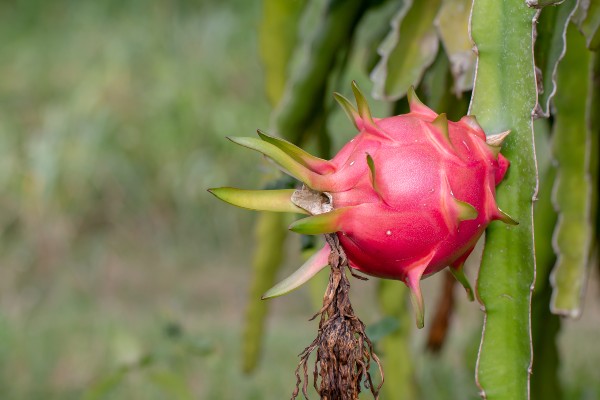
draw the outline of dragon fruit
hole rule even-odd
[[[495,187],[503,178],[510,163],[500,152],[501,145],[509,131],[487,137],[473,116],[465,116],[457,122],[448,121],[445,114],[438,114],[423,104],[411,89],[408,94],[410,110],[408,114],[379,119],[373,118],[364,96],[353,81],[352,87],[358,110],[339,93],[333,94],[360,133],[328,161],[315,157],[285,140],[268,135],[259,130],[259,138],[228,138],[236,143],[262,153],[279,165],[283,170],[304,184],[302,191],[284,190],[253,191],[225,187],[209,190],[218,198],[243,208],[308,214],[312,216],[295,221],[290,227],[292,231],[308,235],[336,233],[347,258],[350,267],[372,276],[403,281],[410,290],[418,327],[423,327],[424,309],[419,280],[441,270],[448,266],[472,300],[473,292],[463,270],[464,263],[487,226],[492,220],[501,220],[509,224],[517,224],[512,218],[498,208],[495,199]],[[297,271],[268,291],[262,298],[279,296],[296,288],[327,266],[330,249],[327,244]]]

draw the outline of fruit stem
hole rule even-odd
[[[365,332],[365,325],[354,313],[349,297],[350,283],[345,271],[348,264],[347,259],[336,234],[326,234],[325,238],[331,249],[329,263],[331,270],[328,285],[323,298],[323,306],[310,320],[320,316],[317,338],[300,354],[300,361],[295,372],[297,380],[295,389],[292,395],[292,400],[296,399],[300,391],[308,399],[308,359],[316,349],[316,356],[313,372],[313,385],[322,400],[357,400],[361,389],[361,381],[369,389],[376,400],[379,398],[379,392],[383,384],[384,376],[380,360],[374,352],[372,344]],[[376,388],[373,384],[370,370],[371,358],[377,363],[382,380]]]

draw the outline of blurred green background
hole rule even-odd
[[[252,152],[241,150],[223,138],[228,135],[252,135],[255,128],[268,128],[270,111],[264,93],[263,75],[258,58],[256,30],[260,20],[260,1],[206,0],[55,1],[28,0],[0,2],[0,399],[281,399],[292,393],[296,355],[312,340],[317,323],[306,321],[315,311],[305,290],[274,302],[261,367],[252,377],[240,373],[240,340],[249,276],[253,213],[229,208],[208,195],[205,188],[218,186],[259,187],[266,165]],[[424,381],[423,398],[477,398],[472,376],[481,320],[478,308],[459,297],[459,312],[473,316],[453,326],[450,348],[438,360],[421,353],[425,332],[415,334],[418,379]],[[594,355],[580,343],[591,340],[600,321],[597,309],[587,309],[584,321],[567,323],[561,344],[566,356],[562,374],[574,398],[593,399],[597,374],[598,346],[593,346]],[[371,312],[376,281],[354,283],[353,296],[358,315],[368,324],[380,318]],[[439,278],[426,281],[426,289],[433,294]],[[299,256],[289,259],[288,271],[299,263]],[[293,240],[289,248],[298,249],[299,240]],[[587,298],[598,296],[594,288]]]

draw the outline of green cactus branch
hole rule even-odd
[[[498,189],[497,200],[500,207],[510,212],[521,223],[517,228],[493,223],[488,229],[484,254],[477,284],[478,297],[485,310],[485,320],[477,366],[477,379],[483,398],[514,400],[529,399],[529,380],[532,358],[530,319],[531,293],[535,275],[532,210],[532,203],[537,191],[537,176],[532,124],[532,114],[537,96],[533,54],[533,22],[538,12],[519,0],[474,0],[471,18],[471,32],[478,54],[476,77],[470,112],[477,117],[486,132],[490,134],[511,130],[503,151],[512,164],[505,181]]]
[[[265,74],[266,94],[271,104],[277,104],[283,94],[288,77],[289,66],[298,37],[298,29],[300,18],[305,7],[306,0],[285,1],[275,0],[263,0],[262,20],[259,29],[259,50]]]
[[[300,66],[296,68],[288,80],[285,92],[275,112],[274,127],[275,133],[294,143],[299,144],[307,128],[311,126],[313,120],[320,114],[319,109],[323,103],[317,99],[324,99],[328,79],[338,59],[339,52],[348,46],[359,21],[370,4],[369,0],[359,0],[346,3],[333,0],[329,0],[325,7],[325,12],[316,28],[308,41],[309,53]]]
[[[534,124],[540,183],[538,198],[534,208],[535,245],[536,263],[536,282],[532,302],[532,333],[534,356],[531,380],[531,399],[536,400],[559,400],[563,398],[563,391],[559,374],[559,355],[557,339],[561,324],[560,317],[551,313],[549,306],[552,291],[549,276],[556,259],[552,245],[552,234],[557,219],[557,215],[552,204],[551,195],[557,169],[551,164],[549,136],[549,122],[545,119],[537,119]]]
[[[262,301],[261,296],[275,283],[277,272],[284,259],[284,244],[287,234],[287,215],[271,212],[262,212],[257,219],[255,235],[257,245],[253,256],[252,267],[252,280],[250,289],[243,336],[242,365],[244,372],[249,373],[255,369],[260,357],[264,332],[264,323],[268,310],[268,302]]]
[[[550,272],[555,260],[551,242],[551,233],[556,222],[556,216],[550,200],[552,184],[554,180],[555,171],[552,167],[541,180],[539,201],[535,204],[536,260],[536,286],[532,302],[532,333],[534,357],[533,364],[533,371],[531,379],[531,398],[535,400],[562,400],[563,394],[559,372],[559,365],[558,336],[561,325],[560,317],[551,313],[549,306],[552,290],[549,278]]]
[[[569,49],[558,70],[559,95],[555,100],[556,111],[553,138],[553,152],[558,168],[553,194],[553,203],[559,214],[557,225],[554,232],[553,241],[557,259],[551,278],[554,289],[551,304],[553,312],[564,316],[579,317],[581,310],[580,304],[586,278],[588,261],[591,253],[593,232],[592,209],[592,184],[590,172],[591,148],[591,140],[592,134],[587,123],[587,113],[598,111],[588,109],[591,98],[591,53],[587,50],[584,37],[579,33],[574,25],[570,25],[567,34],[567,45]]]
[[[453,92],[459,97],[464,92],[472,89],[473,85],[476,56],[472,50],[472,43],[469,36],[468,29],[468,23],[470,15],[472,0],[444,0],[435,21],[436,26],[443,46],[450,61],[452,74],[454,79],[454,85]]]
[[[547,7],[542,9],[537,27],[537,38],[535,44],[535,56],[536,66],[541,74],[541,79],[538,78],[542,87],[538,97],[538,104],[536,108],[536,112],[537,116],[549,117],[550,113],[550,103],[556,92],[556,77],[558,65],[566,53],[566,35],[567,27],[577,7],[578,0],[565,0],[564,3],[557,7]]]
[[[414,1],[406,0],[391,22],[391,30],[379,49],[381,59],[371,74],[371,78],[374,82],[373,97],[390,101],[403,97],[411,86],[417,86],[422,77],[425,70],[434,60],[438,51],[439,41],[435,28],[434,21],[442,0],[430,0]]]
[[[586,39],[586,44],[589,49],[595,51],[600,49],[600,0],[591,0],[587,1],[580,1],[578,9],[574,17],[574,21],[577,25],[579,29],[584,35]]]
[[[398,321],[398,329],[383,337],[380,342],[381,346],[387,379],[382,389],[386,399],[395,400],[405,400],[417,398],[418,390],[414,381],[414,367],[411,362],[412,358],[410,343],[410,333],[412,325],[411,316],[407,313],[408,297],[402,283],[386,280],[382,280],[379,284],[377,296],[382,311],[388,316]]]

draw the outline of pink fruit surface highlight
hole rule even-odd
[[[230,188],[210,189],[216,196],[232,204],[246,208],[278,211],[301,212],[312,215],[294,222],[289,229],[302,234],[319,234],[336,233],[347,256],[350,267],[372,276],[403,281],[409,288],[419,328],[423,326],[424,310],[419,280],[449,266],[472,299],[472,290],[462,270],[464,262],[489,223],[498,219],[510,224],[517,223],[498,208],[495,199],[495,188],[503,178],[509,166],[508,160],[500,154],[500,147],[508,132],[487,137],[473,116],[466,116],[457,122],[448,121],[445,114],[438,114],[421,103],[412,89],[408,95],[410,110],[408,114],[379,119],[372,118],[365,98],[353,82],[353,90],[357,103],[357,109],[344,97],[336,93],[335,97],[360,132],[329,161],[317,158],[290,143],[259,131],[260,138],[229,138],[234,142],[261,152],[281,166],[287,173],[303,182],[309,192],[323,192],[326,205],[307,206],[293,200],[294,191],[247,191]],[[264,297],[273,297],[293,290],[326,266],[329,247],[325,246],[293,275],[266,293]]]

